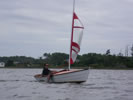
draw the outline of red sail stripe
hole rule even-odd
[[[75,12],[74,13],[74,17],[72,18],[77,19],[78,19],[78,18]]]
[[[77,55],[79,51],[77,51],[74,49],[72,49]]]
[[[77,43],[73,42],[72,41],[72,46],[73,46],[79,49],[80,52],[80,47]]]
[[[70,64],[73,64],[74,63],[71,57],[70,59]]]

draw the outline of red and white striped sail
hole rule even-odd
[[[73,64],[76,60],[78,54],[80,50],[80,47],[83,34],[83,29],[84,29],[83,25],[78,17],[75,12],[73,13],[72,28],[71,39],[70,54],[70,64]]]

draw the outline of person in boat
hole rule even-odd
[[[54,74],[58,71],[55,71],[49,70],[48,66],[50,66],[48,64],[44,64],[43,70],[42,73],[42,77],[47,77],[48,82],[53,75]]]

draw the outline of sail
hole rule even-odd
[[[80,50],[80,47],[83,34],[83,29],[84,29],[83,25],[78,17],[75,12],[73,13],[72,28],[71,39],[70,54],[70,64],[73,64],[76,60],[78,54]]]

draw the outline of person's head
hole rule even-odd
[[[44,64],[44,67],[47,68],[48,68],[49,65],[48,64]]]

